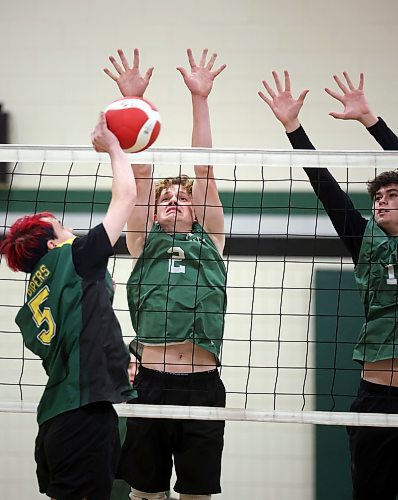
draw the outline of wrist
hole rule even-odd
[[[192,102],[196,103],[200,103],[207,102],[208,98],[208,96],[205,96],[197,94],[193,94],[191,95],[192,99]]]
[[[107,151],[109,155],[117,155],[123,153],[123,151],[120,145],[119,141],[116,140],[108,145]]]
[[[121,94],[122,94],[124,98],[131,97],[138,97],[142,98],[144,95],[144,91],[137,92],[136,90],[131,89],[127,89],[124,91],[121,90]]]
[[[365,114],[360,116],[358,119],[359,122],[367,128],[368,128],[376,124],[378,120],[378,117],[371,112]]]
[[[293,132],[299,128],[300,127],[300,123],[297,117],[295,119],[287,121],[282,123],[287,133],[289,133]]]

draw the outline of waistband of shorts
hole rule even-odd
[[[386,395],[398,397],[398,387],[394,386],[390,386],[379,384],[378,384],[361,379],[360,384],[360,389],[373,394]]]
[[[217,368],[205,371],[189,373],[183,372],[184,373],[176,372],[171,372],[155,370],[144,366],[140,366],[139,370],[141,373],[154,378],[174,378],[176,379],[189,378],[197,380],[201,379],[212,378],[219,375]]]

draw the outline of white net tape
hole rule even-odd
[[[332,168],[336,167],[343,168],[374,168],[386,170],[396,168],[398,153],[381,151],[358,151],[298,150],[290,151],[286,150],[246,149],[168,148],[151,148],[144,152],[128,155],[130,162],[137,164],[147,163],[156,164],[191,165],[195,164],[228,165],[240,166],[257,165],[268,167],[288,166],[297,168],[302,167],[316,168],[321,167]],[[0,161],[7,162],[91,162],[110,163],[109,155],[102,153],[96,153],[91,146],[71,146],[17,145],[0,145]]]
[[[119,417],[157,418],[180,419],[213,420],[240,421],[307,424],[328,425],[359,426],[380,427],[398,427],[398,415],[393,414],[332,412],[318,411],[267,411],[232,408],[220,408],[196,406],[185,407],[183,406],[161,405],[119,404],[114,406]],[[37,403],[22,402],[0,402],[0,413],[37,413]]]

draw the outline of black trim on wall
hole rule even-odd
[[[235,236],[231,237],[227,237],[224,253],[225,256],[264,256],[309,257],[349,257],[349,254],[338,237],[320,237],[315,239],[311,237],[271,237],[263,236],[259,238],[255,236]],[[124,235],[118,241],[115,248],[116,254],[128,254]]]

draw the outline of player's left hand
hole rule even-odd
[[[291,84],[289,71],[285,70],[284,73],[284,87],[282,84],[279,76],[276,71],[272,71],[276,89],[275,91],[265,79],[262,82],[269,95],[269,97],[265,95],[261,90],[257,93],[263,101],[268,105],[276,117],[284,126],[287,132],[291,132],[297,129],[300,125],[299,118],[299,114],[304,102],[305,98],[309,91],[306,89],[302,91],[297,99],[294,99],[291,92]]]
[[[226,68],[226,64],[221,65],[218,69],[212,71],[217,56],[214,52],[206,64],[206,61],[208,53],[208,49],[203,50],[199,65],[197,65],[193,56],[192,50],[188,48],[187,52],[189,64],[191,69],[190,74],[184,67],[177,67],[177,69],[181,74],[185,83],[192,95],[195,95],[203,97],[207,97],[210,93],[212,89],[214,79]]]

